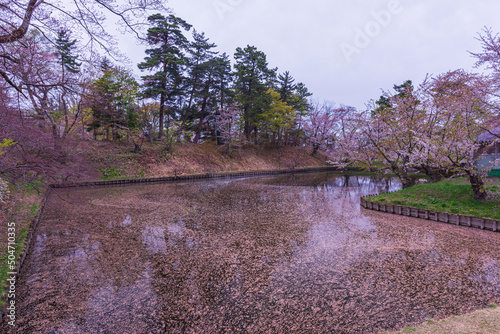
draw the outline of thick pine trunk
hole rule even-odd
[[[259,145],[258,133],[258,129],[256,125],[253,127],[254,139],[254,143],[255,145]]]
[[[160,99],[159,116],[159,128],[158,139],[160,139],[163,137],[164,119],[164,107],[165,99],[165,95],[163,92],[159,95],[161,95]]]
[[[247,140],[250,140],[250,131],[251,133],[250,126],[250,122],[248,121],[248,117],[245,115],[247,114],[245,110],[245,114],[244,129],[244,134]]]
[[[208,85],[205,90],[205,96],[203,100],[201,109],[200,113],[200,117],[198,126],[196,132],[195,137],[193,141],[196,143],[198,143],[201,137],[201,133],[203,129],[203,121],[205,117],[205,112],[208,100],[208,87],[209,89]]]
[[[159,130],[158,139],[160,140],[163,136],[164,115],[164,109],[166,94],[167,85],[166,83],[166,79],[165,77],[162,83],[162,90],[160,94],[159,123]],[[167,73],[167,63],[163,61],[163,74]],[[168,40],[168,35],[167,37],[166,44]]]

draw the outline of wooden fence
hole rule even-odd
[[[297,174],[321,172],[334,171],[341,171],[336,167],[319,167],[317,168],[295,169],[263,171],[240,172],[218,173],[210,173],[191,175],[172,176],[168,177],[132,179],[114,180],[108,180],[85,182],[64,183],[52,184],[49,185],[50,188],[61,188],[84,187],[90,187],[116,185],[139,184],[160,183],[164,183],[180,181],[209,179],[245,177],[290,174]]]
[[[495,220],[462,215],[439,212],[415,208],[407,207],[396,205],[388,205],[370,201],[365,198],[376,196],[377,195],[369,195],[371,196],[361,197],[360,202],[361,206],[366,209],[399,215],[424,219],[451,224],[459,226],[464,226],[476,228],[483,230],[489,230],[495,232],[499,232],[500,226],[500,222]]]

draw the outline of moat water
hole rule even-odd
[[[37,333],[377,333],[469,311],[500,302],[500,234],[364,210],[359,207],[359,196],[400,189],[400,183],[394,178],[354,176],[331,173],[310,174],[102,188],[64,189],[53,191],[48,200],[18,283],[16,301],[18,316],[14,332]]]

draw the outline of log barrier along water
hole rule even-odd
[[[456,214],[447,213],[402,206],[382,204],[377,202],[368,201],[366,198],[377,196],[378,195],[371,195],[360,198],[360,206],[366,209],[398,215],[412,217],[446,223],[461,226],[476,228],[483,230],[487,230],[495,232],[500,232],[500,222],[495,220],[489,219]]]
[[[239,172],[217,173],[210,173],[190,175],[185,175],[165,177],[155,178],[126,179],[118,180],[105,180],[85,182],[64,183],[52,184],[49,185],[50,188],[61,188],[84,187],[89,187],[134,184],[161,183],[175,182],[182,181],[207,179],[226,178],[251,177],[256,176],[267,176],[287,174],[297,174],[336,171],[342,171],[336,167],[318,167],[316,168],[294,169],[261,171]],[[342,170],[345,171],[358,171],[356,168],[351,170]]]

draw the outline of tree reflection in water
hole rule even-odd
[[[367,333],[388,330],[500,302],[500,236],[490,232],[461,229],[453,226],[359,210],[360,195],[396,190],[401,186],[396,179],[320,173],[310,174],[99,189],[59,190],[49,200],[40,225],[35,233],[34,251],[28,258],[19,284],[18,329],[28,332],[62,332],[83,333],[103,331],[116,332],[218,333],[232,332]]]

